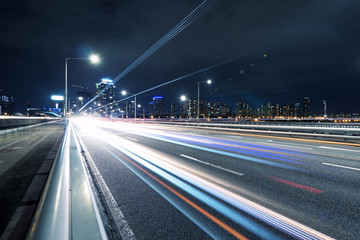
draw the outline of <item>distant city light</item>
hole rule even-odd
[[[106,84],[110,83],[113,83],[113,80],[107,78],[103,78],[102,81],[104,83],[108,83]]]
[[[209,78],[207,81],[207,84],[211,84],[212,82],[211,78],[210,80]]]
[[[182,95],[180,98],[181,101],[185,101],[187,99],[185,95]]]
[[[81,101],[83,100],[83,97],[79,96],[81,97],[78,97],[78,100]]]
[[[159,99],[163,99],[163,97],[161,96],[156,96],[152,98],[154,99],[153,100]]]
[[[126,90],[122,90],[121,93],[123,96],[127,95],[127,91]]]
[[[51,100],[59,101],[63,101],[64,99],[64,97],[60,95],[52,95],[51,98]]]

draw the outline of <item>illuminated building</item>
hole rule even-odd
[[[157,97],[153,97],[153,99],[152,110],[151,115],[157,118],[162,117],[163,117],[163,97],[161,96],[155,96]]]
[[[303,104],[303,117],[309,117],[310,115],[310,97],[304,97]]]
[[[14,98],[15,97],[4,94],[2,89],[0,89],[0,115],[13,115],[14,113]]]
[[[176,117],[176,111],[177,111],[176,107],[176,103],[174,102],[172,102],[170,106],[170,116],[172,117]]]
[[[108,89],[103,92],[94,102],[94,105],[97,106],[102,106],[107,104],[112,103],[116,101],[116,87],[113,82],[112,80],[104,78],[100,83],[96,83],[96,95],[101,92],[104,88],[108,87]]]

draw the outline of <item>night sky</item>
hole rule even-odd
[[[360,0],[285,0],[281,1],[243,0],[220,0],[177,36],[124,77],[116,84],[118,92],[123,89],[135,93],[235,57],[233,61],[138,97],[138,103],[147,104],[153,96],[162,95],[166,101],[177,101],[182,93],[193,98],[197,98],[197,82],[212,79],[212,86],[201,85],[201,98],[214,101],[218,100],[233,106],[237,100],[244,100],[256,107],[265,102],[284,104],[300,103],[305,96],[311,97],[311,111],[321,113],[323,99],[328,101],[328,113],[351,112],[360,112],[359,98],[360,80]],[[64,58],[77,57],[88,57],[92,52],[101,55],[102,61],[97,67],[84,60],[69,61],[68,69],[69,93],[74,95],[78,90],[70,85],[83,85],[89,87],[89,91],[94,92],[95,84],[105,77],[113,79],[141,55],[202,2],[197,0],[156,0],[148,1],[128,0],[78,0],[74,1],[36,0],[0,0],[0,57],[1,80],[0,89],[15,97],[15,111],[23,111],[29,99],[33,107],[49,107],[51,94],[64,94]]]

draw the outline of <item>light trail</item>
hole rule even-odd
[[[135,161],[143,167],[150,170],[170,182],[217,211],[255,234],[263,238],[269,239],[277,239],[273,236],[272,238],[268,236],[275,234],[267,228],[259,228],[259,225],[255,222],[244,219],[245,216],[240,213],[245,212],[267,224],[291,236],[301,239],[332,239],[332,238],[300,223],[286,217],[232,192],[203,177],[204,173],[198,172],[183,165],[178,162],[170,156],[149,148],[143,146],[98,129],[89,129],[86,131],[91,131],[98,139],[108,144],[123,154]],[[217,198],[238,209],[240,212],[234,211],[230,209],[225,205],[218,201]],[[184,146],[192,147],[190,146],[181,144]]]
[[[239,58],[237,57],[235,57],[215,64],[202,69],[196,71],[185,75],[174,79],[151,88],[144,90],[140,92],[127,97],[123,98],[112,103],[107,104],[103,106],[92,109],[92,111],[94,111],[102,108],[107,107],[126,100],[134,97],[138,95],[146,93],[156,89],[173,83],[189,77],[198,74],[225,64],[235,60]]]
[[[228,132],[221,132],[224,133],[232,135],[237,135],[251,137],[267,138],[278,139],[288,140],[295,141],[306,142],[321,143],[328,144],[343,145],[360,147],[360,144],[356,143],[337,142],[331,141],[319,140],[315,140],[299,138],[282,137],[276,136],[268,136],[256,134],[235,133]]]
[[[294,187],[317,194],[320,194],[324,192],[325,191],[321,190],[307,186],[300,184],[296,183],[283,179],[271,176],[268,176],[268,177],[277,181],[293,187]]]
[[[124,158],[129,162],[146,174],[156,181],[169,190],[174,194],[187,203],[204,215],[210,219],[228,232],[238,239],[244,240],[248,239],[247,238],[234,229],[205,210],[184,196],[156,177],[137,164],[136,163],[120,153],[120,155]]]
[[[193,22],[215,4],[219,0],[205,0],[189,14],[174,27],[159,40],[151,47],[139,57],[124,70],[118,75],[113,80],[114,84],[129,73],[132,70],[140,64],[154,53],[173,38]],[[110,86],[109,84],[97,94],[82,107],[79,111],[82,111],[86,106],[92,102],[107,90]]]

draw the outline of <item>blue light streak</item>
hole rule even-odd
[[[217,200],[211,196],[201,191],[171,174],[166,170],[147,159],[141,157],[134,153],[114,144],[110,144],[115,148],[148,169],[149,169],[155,173],[191,195],[235,222],[242,226],[256,235],[262,238],[267,239],[284,239],[277,235],[272,231],[264,227],[257,223],[253,220],[235,211],[221,202]],[[172,201],[169,201],[168,197],[163,193],[163,191],[154,184],[147,180],[137,172],[132,170],[136,174],[142,179],[150,186],[155,189],[166,199],[180,210],[183,212],[185,212],[177,207],[181,207]],[[125,162],[118,157],[108,149],[107,149],[113,156],[123,163]],[[209,234],[212,231],[208,228],[206,232],[210,235],[212,235],[215,233]],[[203,230],[207,226],[202,226],[200,225]],[[190,220],[194,220],[191,216]]]

